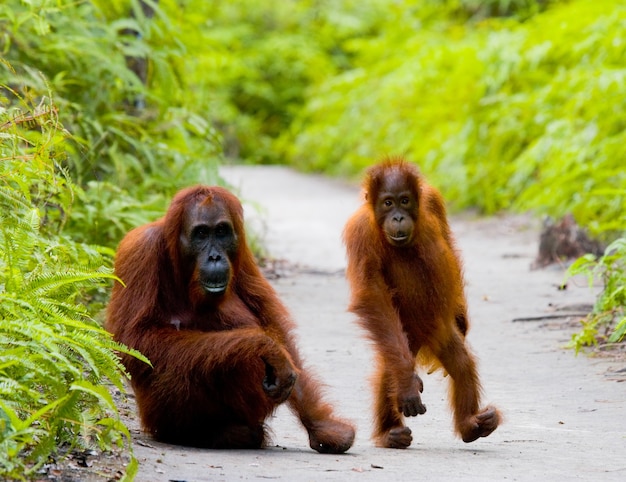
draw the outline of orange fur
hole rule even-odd
[[[355,433],[351,425],[333,417],[331,406],[323,400],[319,384],[303,366],[292,334],[293,322],[273,289],[260,272],[246,243],[241,204],[234,195],[220,187],[197,186],[182,191],[175,196],[164,218],[129,232],[120,245],[116,256],[115,273],[126,284],[115,283],[108,308],[106,326],[116,340],[140,351],[151,361],[153,367],[125,355],[121,359],[131,374],[143,427],[158,439],[167,442],[216,448],[258,448],[268,443],[264,421],[285,398],[308,432],[311,447],[320,452],[343,453],[352,445]],[[193,220],[196,206],[207,207],[232,223],[237,245],[236,253],[230,257],[230,281],[224,294],[216,298],[206,295],[199,285],[197,272],[181,252],[183,226]],[[280,384],[273,393],[262,387],[269,365]]]
[[[368,171],[364,183],[366,201],[347,222],[344,235],[348,258],[347,276],[352,292],[350,311],[355,313],[377,352],[377,371],[375,377],[375,440],[383,447],[408,448],[412,439],[409,428],[404,427],[403,417],[425,413],[426,408],[421,401],[422,383],[415,370],[417,364],[440,366],[450,375],[451,405],[454,411],[456,432],[467,442],[489,435],[500,422],[500,414],[493,406],[480,410],[480,385],[474,357],[465,343],[468,321],[461,264],[447,220],[444,202],[439,192],[424,181],[415,167],[401,158],[385,160]],[[411,232],[408,239],[395,244],[388,239],[387,229],[395,229],[403,236]],[[403,219],[402,227],[396,228],[388,221],[392,215],[398,224]],[[382,206],[383,199],[389,199],[389,208]]]

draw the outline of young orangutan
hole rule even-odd
[[[375,377],[375,439],[380,447],[407,448],[412,442],[411,430],[404,425],[403,418],[426,413],[426,408],[421,399],[424,384],[415,371],[417,360],[441,367],[450,375],[450,399],[454,414],[456,431],[465,442],[471,442],[494,431],[502,418],[494,406],[480,407],[480,386],[475,359],[465,343],[468,321],[461,266],[447,220],[443,199],[437,190],[425,182],[414,165],[398,158],[387,160],[369,169],[364,182],[365,202],[349,220],[344,231],[348,259],[347,278],[353,291],[349,310],[356,314],[374,345],[377,357],[377,373]]]

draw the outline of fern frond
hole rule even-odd
[[[72,269],[62,273],[44,273],[33,279],[28,280],[24,285],[22,289],[24,295],[46,296],[58,290],[68,287],[75,288],[75,285],[85,282],[94,281],[100,281],[104,279],[110,279],[114,280],[118,278],[112,274]]]

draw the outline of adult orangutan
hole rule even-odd
[[[348,221],[344,233],[348,259],[347,278],[351,286],[352,296],[349,310],[356,314],[376,349],[377,369],[375,380],[375,440],[379,446],[394,448],[407,448],[412,442],[411,430],[404,425],[404,418],[426,413],[426,408],[421,399],[424,384],[415,371],[417,362],[443,368],[450,376],[450,399],[454,414],[456,431],[466,443],[488,435],[498,426],[501,417],[497,409],[491,406],[480,408],[480,386],[475,359],[465,343],[468,321],[461,265],[447,221],[444,203],[440,193],[420,176],[416,167],[400,158],[392,158],[368,169],[364,182],[365,202]]]
[[[318,384],[304,369],[292,335],[293,324],[286,309],[259,270],[246,243],[242,207],[238,199],[223,187],[196,186],[178,192],[163,219],[132,230],[123,239],[116,254],[115,272],[125,285],[116,282],[108,308],[106,326],[118,341],[143,353],[153,366],[124,355],[122,361],[130,373],[143,427],[160,441],[211,448],[260,448],[267,443],[266,419],[280,403],[287,401],[308,432],[310,445],[316,452],[343,453],[351,447],[356,433],[351,425],[333,417],[331,406],[323,401]]]

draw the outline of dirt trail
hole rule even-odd
[[[454,218],[452,226],[464,259],[472,325],[468,339],[479,358],[486,402],[492,402],[503,410],[507,421],[492,436],[467,445],[454,437],[446,397],[447,381],[438,374],[424,376],[424,401],[428,408],[427,414],[407,421],[414,434],[413,446],[404,451],[376,448],[370,439],[371,428],[368,378],[372,369],[372,351],[346,309],[349,292],[342,271],[346,264],[339,235],[347,218],[359,203],[357,188],[326,179],[301,175],[280,167],[228,167],[221,173],[240,193],[251,225],[265,230],[264,239],[271,255],[304,267],[272,282],[297,321],[300,348],[308,364],[328,386],[328,398],[335,402],[337,413],[355,422],[358,431],[355,445],[346,455],[321,455],[308,448],[307,434],[287,408],[281,407],[271,421],[274,446],[260,451],[214,451],[190,449],[157,443],[133,429],[135,451],[141,465],[137,480],[141,482],[265,480],[303,481],[462,480],[626,480],[626,384],[617,381],[625,363],[577,356],[562,348],[574,330],[564,319],[522,322],[513,319],[551,314],[560,308],[578,312],[580,303],[591,303],[593,298],[583,283],[559,292],[563,274],[560,269],[528,270],[535,255],[537,232],[525,217],[480,220]]]

